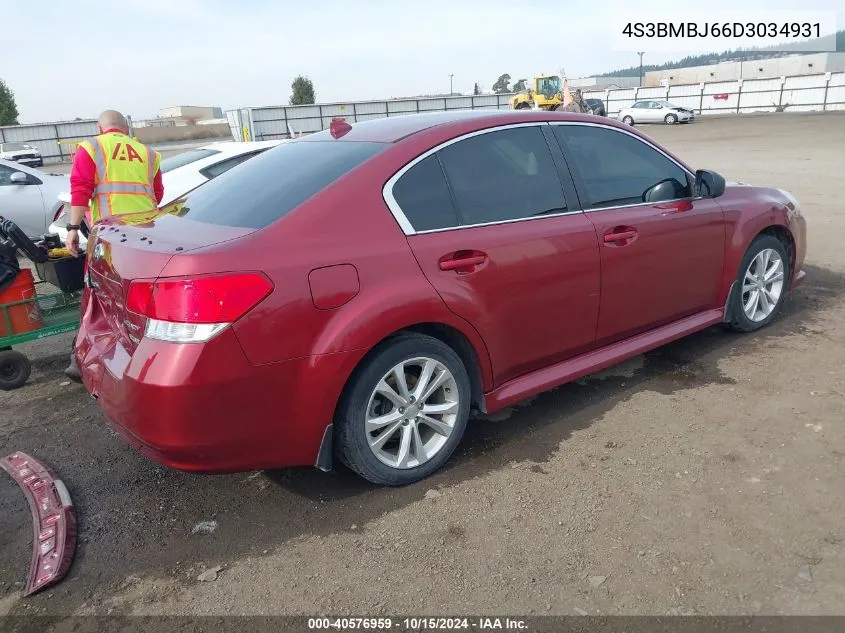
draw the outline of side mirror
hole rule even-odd
[[[663,201],[674,200],[681,197],[682,186],[674,179],[670,178],[659,182],[649,188],[643,193],[642,198],[643,202],[659,202]]]
[[[713,171],[705,170],[698,170],[696,173],[695,184],[696,190],[700,196],[712,198],[717,198],[724,194],[726,186],[726,181],[721,175]]]
[[[19,184],[23,185],[28,183],[28,177],[25,173],[21,172],[16,172],[10,176],[10,182],[14,184]]]

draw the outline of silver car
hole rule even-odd
[[[663,123],[667,124],[686,123],[694,121],[695,115],[693,110],[676,105],[664,100],[643,100],[635,102],[631,107],[621,109],[617,115],[617,119],[628,125],[634,125],[640,123]]]
[[[0,159],[0,216],[13,220],[28,237],[35,237],[44,234],[55,217],[60,205],[57,201],[59,194],[69,189],[69,175],[54,174],[28,167],[19,163]]]

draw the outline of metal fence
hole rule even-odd
[[[614,116],[623,108],[643,99],[665,99],[703,115],[718,114],[785,111],[789,112],[845,110],[845,72],[809,75],[657,87],[647,87],[583,92],[584,98],[597,98],[603,100],[608,115]],[[227,118],[235,140],[264,140],[286,138],[292,134],[311,133],[328,128],[332,118],[340,116],[351,122],[430,111],[485,109],[508,109],[511,94],[466,96],[320,104],[301,106],[273,106],[246,108],[227,111]]]
[[[98,130],[96,119],[0,127],[0,143],[13,142],[26,143],[38,149],[42,155],[45,163],[58,163],[70,158],[75,148],[75,143],[97,134]]]
[[[718,114],[785,111],[789,112],[845,110],[845,72],[656,87],[647,87],[583,92],[584,98],[600,98],[604,103],[608,115],[615,116],[621,109],[643,99],[665,99],[703,115]],[[316,132],[328,128],[333,117],[342,117],[354,122],[420,112],[483,109],[508,109],[511,94],[461,96],[319,104],[302,106],[275,106],[244,108],[226,111],[226,117],[235,140],[269,140]],[[0,142],[25,142],[37,147],[48,164],[70,159],[76,142],[98,133],[96,119],[0,127]]]
[[[320,104],[301,106],[274,106],[247,108],[227,111],[227,116],[234,138],[238,140],[268,140],[288,137],[292,134],[307,134],[327,129],[333,117],[343,117],[351,123],[386,117],[433,111],[487,109],[508,109],[510,94],[493,95],[463,96]]]
[[[662,87],[637,88],[583,93],[585,97],[603,99],[608,115],[616,115],[621,108],[629,107],[636,101],[646,99],[668,100],[677,105],[692,109],[701,115],[785,111],[789,112],[845,110],[845,72],[810,75],[729,81]]]

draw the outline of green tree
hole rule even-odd
[[[493,85],[492,88],[493,92],[497,94],[502,94],[510,92],[509,84],[512,77],[506,73],[501,75]]]
[[[11,125],[17,125],[19,113],[16,104],[13,92],[1,78],[0,80],[0,126]]]
[[[289,101],[290,105],[299,105],[314,104],[316,100],[313,83],[306,76],[298,75],[291,84],[292,94]]]
[[[475,82],[473,91],[473,95],[479,95],[481,94],[481,90],[479,85],[478,82]]]
[[[524,91],[527,89],[526,84],[526,80],[524,79],[520,79],[519,81],[515,83],[512,89],[513,92],[519,92]]]

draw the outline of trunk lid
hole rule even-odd
[[[107,322],[108,329],[117,336],[131,354],[137,346],[146,326],[146,317],[127,310],[125,302],[129,285],[133,280],[142,279],[155,280],[171,259],[187,252],[245,236],[255,230],[201,223],[168,214],[164,216],[150,218],[128,217],[107,220],[99,225],[87,248],[88,264],[87,283],[100,308],[98,312]]]

